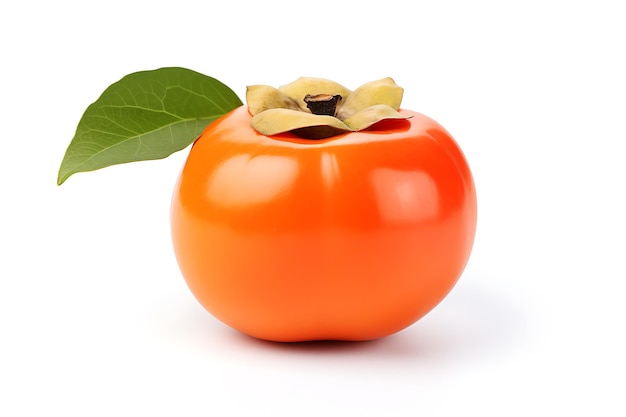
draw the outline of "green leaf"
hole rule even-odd
[[[57,184],[60,185],[72,175],[78,172],[92,171],[112,165],[144,160],[162,159],[190,145],[202,132],[206,126],[218,118],[243,104],[236,94],[228,86],[213,78],[185,68],[171,67],[129,74],[106,89],[97,101],[89,106],[80,120],[75,135],[67,149],[59,170]]]

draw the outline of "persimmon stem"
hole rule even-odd
[[[307,104],[307,108],[314,114],[319,115],[326,115],[335,116],[336,109],[338,104],[342,99],[341,95],[320,94],[314,95],[307,94],[304,98],[305,103]]]

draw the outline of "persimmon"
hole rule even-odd
[[[344,133],[320,140],[304,139],[290,132],[267,137],[251,127],[251,115],[244,105],[208,126],[192,147],[174,191],[171,214],[172,237],[176,256],[189,288],[204,308],[228,325],[254,337],[274,341],[343,340],[372,340],[398,332],[424,316],[450,292],[468,262],[476,226],[476,196],[472,176],[464,155],[448,132],[432,119],[412,111],[398,110],[407,119],[382,121],[367,130]]]
[[[203,307],[225,323],[253,337],[275,341],[344,340],[356,341],[376,339],[398,332],[423,317],[449,293],[465,268],[472,248],[476,225],[476,195],[472,174],[460,147],[443,127],[423,114],[400,108],[403,91],[391,77],[369,82],[353,91],[330,80],[305,77],[278,88],[258,84],[246,88],[246,106],[229,87],[215,79],[188,69],[173,67],[130,74],[110,86],[84,113],[59,169],[56,183],[61,184],[74,174],[139,160],[160,159],[193,144],[175,187],[171,208],[172,243],[184,280]]]

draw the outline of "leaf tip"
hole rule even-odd
[[[59,171],[59,175],[58,173],[56,184],[57,182],[57,186],[61,186],[67,179],[70,176],[68,175],[62,175],[61,171]]]
[[[58,186],[62,185],[66,180],[76,172],[76,171],[69,170],[66,164],[66,157],[64,157],[61,163],[58,171],[57,178],[56,182]]]

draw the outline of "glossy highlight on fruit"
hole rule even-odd
[[[405,119],[380,121],[366,130],[339,134],[326,139],[308,140],[289,132],[266,137],[251,127],[252,114],[243,105],[209,125],[193,145],[174,190],[171,211],[171,225],[174,250],[183,275],[192,293],[204,308],[227,325],[256,338],[285,342],[317,340],[370,340],[388,336],[413,324],[438,304],[454,286],[469,259],[476,227],[476,196],[472,175],[462,151],[447,131],[435,121],[419,113],[402,109],[397,110]]]

